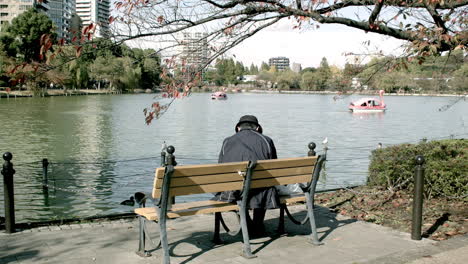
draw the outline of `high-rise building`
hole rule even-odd
[[[274,57],[269,59],[269,66],[275,66],[275,68],[279,71],[289,69],[289,65],[290,63],[289,58],[285,57]]]
[[[292,63],[291,71],[292,69],[292,71],[297,73],[301,72],[302,68],[302,67],[300,63]]]
[[[181,57],[185,62],[185,64],[189,65],[204,66],[208,61],[209,52],[208,48],[207,33],[195,32],[183,32],[182,48],[182,52]]]
[[[45,13],[49,10],[49,0],[41,0],[43,1],[37,0],[0,0],[0,30],[8,23],[9,23],[16,17],[22,13],[34,7],[39,10]]]
[[[75,12],[75,0],[49,0],[50,9],[48,10],[48,14],[51,19],[54,23],[56,27],[57,36],[59,39],[63,38],[69,41],[72,37],[71,27],[72,21],[72,17]]]
[[[80,17],[83,27],[89,26],[92,23],[97,26],[95,31],[93,37],[101,37],[108,38],[110,35],[109,23],[110,9],[110,0],[76,0],[76,14]]]

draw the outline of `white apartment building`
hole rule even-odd
[[[289,69],[290,63],[290,62],[289,58],[285,57],[274,57],[269,59],[269,66],[275,66],[278,71],[282,71],[288,69]]]
[[[75,12],[75,0],[49,0],[50,9],[48,10],[48,14],[51,19],[56,27],[57,36],[59,39],[63,38],[69,41],[72,37],[71,27],[72,25],[72,17]]]
[[[27,10],[35,6],[37,9],[42,11],[46,13],[49,9],[49,0],[37,1],[39,0],[0,0],[0,30],[8,23],[9,23],[16,17]]]
[[[203,65],[208,62],[209,51],[208,42],[207,38],[208,34],[199,32],[183,32],[182,48],[182,52],[181,57],[187,65]]]
[[[93,37],[102,37],[106,38],[110,37],[109,19],[110,15],[110,4],[111,0],[76,0],[76,12],[78,16],[81,20],[83,28],[84,27],[88,26],[92,23],[98,26],[97,27],[94,33]]]
[[[294,72],[298,73],[302,71],[302,65],[299,63],[292,63],[291,71],[292,70]]]

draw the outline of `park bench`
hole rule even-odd
[[[222,225],[228,234],[235,235],[242,233],[243,241],[242,255],[247,258],[255,257],[251,251],[247,226],[248,211],[246,210],[248,193],[251,188],[267,187],[290,184],[301,183],[302,194],[280,196],[280,211],[278,231],[284,233],[284,212],[288,215],[295,224],[304,224],[309,222],[311,227],[311,234],[308,240],[315,245],[320,245],[317,234],[314,213],[314,195],[322,164],[326,159],[325,155],[315,156],[315,143],[309,143],[309,156],[305,157],[252,161],[197,165],[175,166],[174,147],[168,146],[165,166],[156,169],[152,193],[154,207],[145,207],[147,197],[140,193],[135,194],[136,201],[140,204],[140,208],[136,208],[135,212],[139,218],[139,248],[137,252],[141,257],[150,255],[145,249],[146,238],[149,234],[146,227],[146,221],[153,221],[159,224],[160,239],[156,249],[162,246],[162,263],[169,263],[169,255],[166,224],[167,218],[174,218],[202,214],[215,214],[214,235],[213,239],[215,243],[220,243],[220,226]],[[172,204],[173,197],[187,195],[222,192],[222,191],[241,190],[241,200],[236,203],[209,200],[184,203]],[[223,219],[221,212],[237,211],[240,221],[240,229],[236,232],[230,232]],[[301,221],[295,220],[287,209],[287,204],[302,202],[306,202],[307,216]]]

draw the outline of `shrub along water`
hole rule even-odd
[[[467,199],[468,187],[468,140],[464,139],[453,139],[449,140],[443,140],[426,142],[422,142],[418,144],[402,144],[372,151],[369,173],[368,184],[372,186],[383,186],[389,189],[405,189],[408,191],[413,191],[413,182],[414,170],[416,163],[415,157],[418,155],[423,155],[425,159],[425,171],[424,194],[426,198],[439,197],[437,196],[449,197],[457,197]]]

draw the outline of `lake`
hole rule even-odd
[[[300,94],[258,94],[250,93],[228,94],[228,101],[212,101],[209,94],[200,93],[175,101],[163,116],[149,125],[144,123],[143,109],[153,103],[153,94],[142,94],[0,99],[0,153],[12,152],[15,173],[15,205],[17,222],[27,222],[132,212],[133,207],[120,205],[120,201],[127,199],[137,191],[150,192],[154,175],[154,170],[160,163],[161,146],[164,142],[175,147],[175,155],[179,165],[190,164],[215,163],[224,138],[233,134],[235,124],[243,114],[253,114],[257,116],[265,134],[274,140],[280,158],[308,155],[308,142],[315,142],[319,153],[323,151],[323,139],[328,138],[328,159],[322,180],[317,189],[323,189],[365,184],[371,151],[380,143],[384,146],[402,143],[417,143],[422,139],[467,138],[468,101],[461,100],[447,109],[458,98],[447,97],[385,96],[388,112],[377,114],[354,114],[347,111],[347,104],[361,96],[355,95],[335,101],[332,95]],[[49,160],[49,191],[45,194],[42,187],[42,161],[45,157]],[[177,201],[204,199],[206,196],[178,197]],[[4,213],[2,186],[0,192],[0,216]]]

